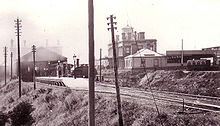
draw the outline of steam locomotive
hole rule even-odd
[[[75,68],[72,73],[75,78],[80,77],[84,78],[88,78],[88,67],[89,69],[88,64],[81,64],[80,66]],[[97,70],[95,69],[94,78],[97,74]]]

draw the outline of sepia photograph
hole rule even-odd
[[[220,16],[220,0],[214,0],[99,0],[0,0],[0,126],[220,126]]]

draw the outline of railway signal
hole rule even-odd
[[[36,46],[34,45],[32,46],[33,58],[33,77],[34,87],[34,91],[36,89],[36,85],[35,74],[35,60]]]
[[[114,33],[114,29],[116,29],[118,28],[113,26],[117,24],[117,22],[112,22],[114,21],[112,20],[117,18],[112,15],[109,16],[111,17],[107,17],[107,21],[108,20],[110,19],[110,23],[106,23],[112,27],[108,28],[108,30],[111,30],[112,38],[113,55],[114,63],[114,67],[115,79],[116,93],[118,106],[117,110],[119,118],[118,120],[119,122],[119,126],[123,126],[123,121],[121,107],[120,92],[120,91],[118,83],[118,73],[117,60],[116,55],[115,42]]]
[[[21,26],[21,22],[23,21],[19,20],[19,18],[18,18],[15,20],[14,21],[16,25],[15,26],[16,30],[15,34],[16,32],[18,47],[18,70],[19,84],[19,97],[21,97],[21,69],[20,66],[21,68],[20,61],[20,35],[21,31],[20,33],[21,28],[20,30]]]

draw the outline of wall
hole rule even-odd
[[[137,57],[135,58],[126,58],[125,61],[125,68],[144,68],[143,64],[142,66],[141,63],[141,59],[145,64],[145,68],[149,68],[162,67],[166,67],[167,63],[166,62],[166,58],[164,57],[145,57],[139,58],[141,57]]]

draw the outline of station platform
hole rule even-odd
[[[64,77],[59,77],[61,78],[57,77],[36,77],[36,81],[39,82],[48,84],[53,85],[60,86],[64,86],[72,88],[79,88],[88,89],[88,78],[78,78],[74,79],[76,78]]]

